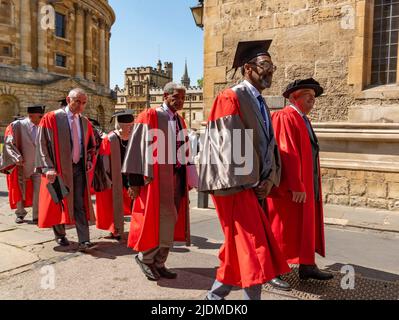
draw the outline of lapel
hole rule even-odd
[[[312,134],[309,133],[307,126],[304,119],[302,115],[298,113],[298,111],[293,108],[289,106],[287,108],[291,109],[290,111],[297,115],[301,120],[305,128],[308,133],[310,140],[311,144],[317,149],[315,150],[319,150],[319,147],[318,140],[311,124],[310,119],[309,122]]]
[[[258,106],[258,101],[253,95],[250,91],[248,87],[243,83],[242,85],[245,93],[252,102],[252,103],[249,104],[252,111],[255,113],[258,120],[266,136],[269,137],[269,133],[267,131],[263,118]]]

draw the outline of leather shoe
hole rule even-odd
[[[333,278],[334,277],[332,273],[324,271],[322,271],[315,265],[302,265],[302,263],[299,267],[299,278],[302,280],[314,279],[319,280],[329,280]]]
[[[161,277],[169,279],[173,279],[177,278],[177,273],[171,271],[164,266],[156,269]]]
[[[291,291],[291,287],[288,282],[284,281],[280,276],[278,276],[269,281],[268,284],[269,284],[274,288],[280,290],[287,291]]]
[[[24,218],[21,217],[17,217],[15,221],[16,224],[20,224],[24,223]]]
[[[89,241],[85,241],[87,242],[79,243],[78,250],[80,252],[84,252],[89,249],[93,247],[95,245]]]
[[[143,263],[139,258],[137,254],[135,257],[135,260],[139,266],[141,270],[147,278],[149,280],[154,281],[158,281],[160,278],[160,276],[154,265],[150,265]]]
[[[69,246],[70,244],[70,243],[66,237],[64,235],[64,237],[57,239],[56,240],[57,244],[59,244],[61,246]]]

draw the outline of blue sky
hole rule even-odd
[[[184,71],[184,63],[187,58],[188,70],[192,85],[197,85],[197,80],[203,76],[203,31],[195,25],[189,6],[197,5],[197,0],[108,0],[116,15],[116,21],[111,30],[110,55],[111,72],[110,85],[112,89],[117,84],[122,88],[124,84],[124,71],[128,67],[151,66],[155,67],[159,57],[162,62],[169,61],[174,63],[174,81],[179,83]]]

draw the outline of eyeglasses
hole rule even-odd
[[[250,63],[250,64],[255,65],[267,71],[267,72],[271,72],[274,73],[276,71],[277,67],[277,66],[267,61],[263,61],[259,63],[251,62]]]

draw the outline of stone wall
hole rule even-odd
[[[322,181],[323,199],[325,203],[376,208],[394,210],[399,210],[399,173],[373,172],[349,170],[331,169],[322,169]]]
[[[273,39],[270,52],[277,68],[271,88],[263,93],[272,109],[280,108],[285,102],[281,95],[288,83],[298,78],[315,77],[325,89],[324,95],[317,99],[315,107],[310,115],[319,138],[321,150],[321,165],[323,169],[324,200],[329,203],[380,208],[393,210],[398,208],[398,182],[399,168],[398,164],[399,137],[397,128],[392,127],[399,123],[399,85],[370,86],[374,0],[291,0],[204,0],[204,98],[207,117],[215,97],[219,92],[240,80],[240,71],[234,77],[231,68],[238,41]],[[382,124],[377,129],[369,125]],[[380,138],[374,139],[376,133]]]

